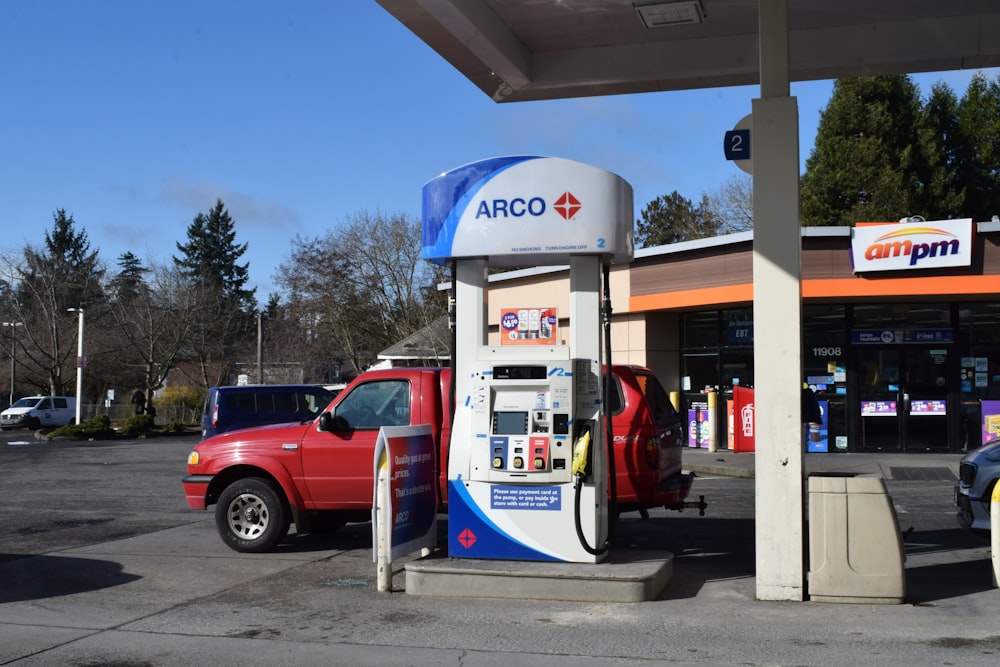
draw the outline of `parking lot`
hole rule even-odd
[[[459,663],[477,665],[524,664],[568,665],[615,664],[869,664],[875,654],[880,664],[993,664],[1000,649],[1000,593],[991,587],[987,544],[953,525],[948,480],[898,480],[889,485],[903,529],[907,531],[907,604],[893,606],[758,602],[754,600],[753,479],[701,476],[694,485],[710,502],[706,516],[657,511],[647,520],[628,514],[617,527],[614,548],[675,553],[674,576],[662,599],[638,604],[605,604],[520,600],[423,598],[405,594],[405,571],[397,567],[392,593],[377,593],[369,524],[354,524],[331,536],[294,536],[270,554],[238,554],[223,546],[209,513],[188,510],[180,485],[187,453],[197,440],[196,436],[93,443],[38,443],[23,432],[3,432],[0,447],[3,497],[0,506],[0,665],[168,665],[201,662],[218,665],[313,664],[391,665]]]

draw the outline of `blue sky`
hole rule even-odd
[[[193,218],[221,198],[236,222],[237,242],[247,244],[251,281],[262,304],[274,290],[273,271],[289,256],[296,233],[310,240],[359,212],[420,215],[422,184],[444,171],[482,158],[513,154],[551,155],[581,161],[616,173],[633,185],[636,216],[651,199],[676,190],[691,200],[712,192],[739,170],[722,156],[723,133],[749,112],[758,86],[497,105],[371,0],[230,0],[154,2],[150,0],[5,0],[0,3],[0,123],[3,148],[0,173],[0,253],[17,253],[27,244],[40,246],[57,208],[68,211],[113,271],[119,255],[129,250],[146,261],[169,262]],[[799,103],[802,162],[811,152],[820,112],[830,99],[832,81],[792,84]],[[914,75],[924,96],[936,81],[946,81],[960,97],[974,71]],[[1000,70],[985,70],[994,79]]]

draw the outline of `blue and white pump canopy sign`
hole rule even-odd
[[[459,167],[430,180],[423,188],[423,258],[437,264],[446,264],[450,259],[486,257],[490,266],[513,267],[566,264],[571,255],[604,255],[613,263],[626,263],[632,260],[634,252],[633,219],[633,195],[631,185],[619,176],[592,166],[562,158],[529,156],[510,156],[486,159]]]

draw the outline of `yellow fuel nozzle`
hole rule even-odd
[[[574,450],[572,464],[572,474],[582,476],[586,474],[587,459],[590,441],[590,431],[588,430],[578,439],[574,445]]]

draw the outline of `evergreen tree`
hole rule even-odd
[[[1000,77],[994,81],[990,81],[980,73],[973,77],[958,107],[959,178],[967,190],[961,217],[971,217],[975,220],[990,220],[993,215],[1000,215]]]
[[[641,218],[636,221],[636,243],[642,248],[716,236],[721,232],[722,221],[713,211],[707,196],[703,196],[700,204],[696,205],[675,191],[668,195],[661,196],[648,203],[641,213]]]
[[[148,287],[145,281],[145,275],[150,270],[143,266],[141,260],[131,252],[127,251],[118,257],[119,272],[110,280],[108,287],[109,294],[115,301],[126,302],[138,298]]]
[[[801,212],[804,225],[829,226],[848,226],[860,221],[886,221],[920,213],[920,151],[918,127],[921,109],[917,88],[906,74],[837,80],[829,105],[821,115],[814,149],[806,163],[806,171],[801,184]]]
[[[255,290],[246,290],[245,286],[249,278],[249,263],[239,264],[239,260],[249,245],[236,243],[235,224],[220,198],[208,214],[199,213],[187,229],[188,243],[176,245],[182,256],[173,258],[174,262],[192,280],[210,289],[217,289],[221,297],[248,312],[255,310]]]
[[[220,199],[208,214],[199,213],[187,229],[187,244],[176,243],[182,257],[172,257],[175,265],[187,279],[193,296],[197,304],[196,315],[190,329],[190,344],[200,368],[201,380],[205,387],[231,383],[235,365],[252,343],[256,314],[255,290],[245,288],[249,275],[249,265],[237,263],[247,249],[247,244],[237,244],[234,222]]]
[[[959,175],[960,156],[957,99],[953,91],[944,83],[933,85],[931,94],[923,106],[918,129],[920,154],[921,158],[917,166],[920,184],[919,199],[915,211],[927,219],[946,219],[960,216],[965,198],[965,190]]]

